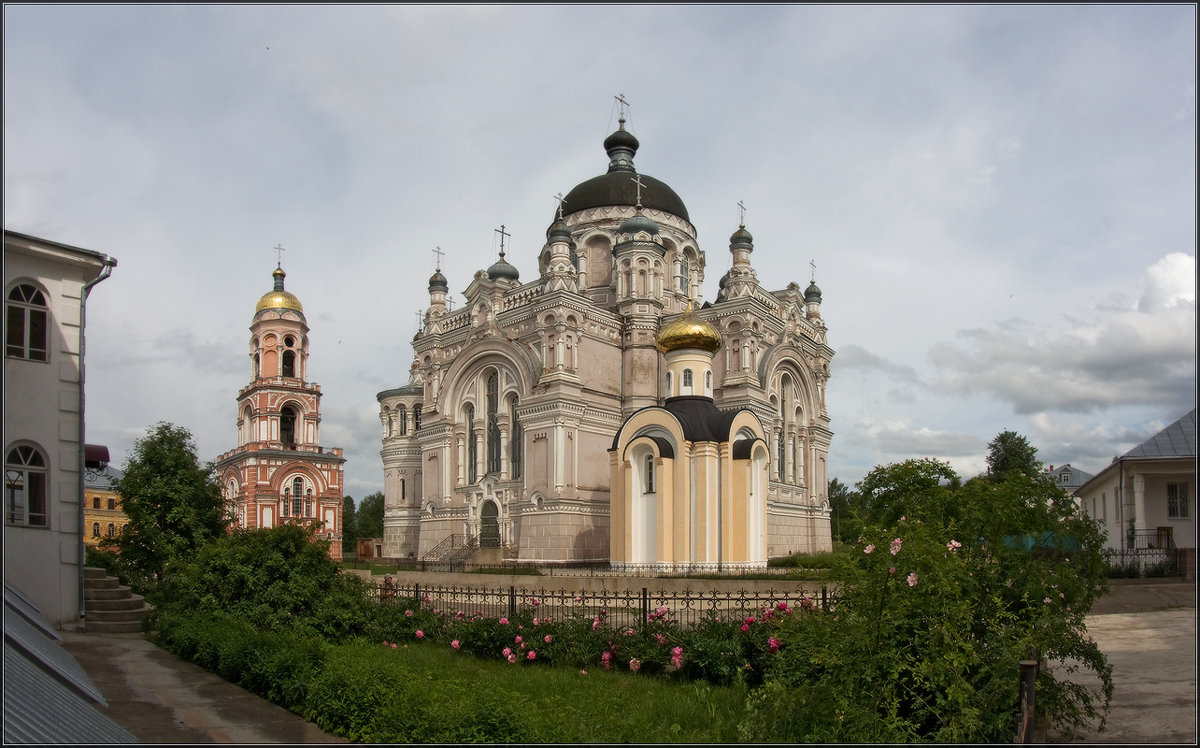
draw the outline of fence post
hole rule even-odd
[[[1020,665],[1020,701],[1019,722],[1015,743],[1034,743],[1034,726],[1036,713],[1035,689],[1038,670],[1038,660],[1021,660]]]
[[[515,618],[516,612],[515,590],[515,586],[510,586],[509,603],[509,610],[508,614],[510,618]]]
[[[647,625],[649,612],[648,591],[646,587],[642,587],[642,624],[643,628]]]
[[[829,612],[827,593],[827,589],[824,585],[821,588],[821,605],[824,612]]]
[[[417,602],[417,607],[420,609],[421,605],[420,586],[419,583],[414,583],[414,596]]]

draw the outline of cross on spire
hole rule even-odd
[[[440,246],[436,246],[432,252],[435,256],[435,270],[440,272],[440,264],[442,256],[445,254],[440,248]]]
[[[816,266],[815,264],[815,260],[810,260],[811,274],[811,281],[815,283],[815,270]]]
[[[505,231],[505,225],[502,224],[500,228],[493,230],[500,235],[500,247],[499,254],[502,259],[505,254],[505,237],[509,237],[512,235]]]
[[[643,185],[640,179],[640,175],[635,175],[635,177],[631,179],[637,186],[637,190],[636,207],[639,211],[642,209],[641,199],[640,195]]]
[[[619,94],[614,97],[618,103],[619,109],[619,121],[623,124],[626,120],[626,110],[630,105],[625,99],[624,94]]]
[[[423,324],[423,314],[421,310],[418,310],[414,312],[417,319],[417,327],[419,331]]]
[[[744,217],[746,209],[742,200],[739,200],[737,204],[739,211],[739,226],[744,228],[745,225],[745,221]]]
[[[561,220],[563,219],[563,206],[566,202],[561,192],[559,192],[553,197],[558,203],[558,219]]]
[[[278,243],[273,249],[277,252],[277,267],[281,267],[281,253],[287,250]]]

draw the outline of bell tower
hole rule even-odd
[[[331,557],[341,560],[344,459],[340,448],[321,448],[319,437],[321,388],[308,379],[309,331],[300,299],[284,289],[286,275],[280,263],[273,272],[273,288],[259,299],[249,329],[250,383],[237,393],[237,447],[218,458],[217,469],[227,502],[239,528],[268,528],[283,523],[297,523],[312,527],[315,537],[329,541]]]

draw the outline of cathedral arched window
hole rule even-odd
[[[680,265],[680,273],[678,281],[679,285],[679,290],[686,293],[689,289],[690,277],[690,260],[686,254],[681,254]]]
[[[106,537],[111,539],[115,537],[115,523],[108,523],[106,531]]]
[[[501,465],[500,434],[498,419],[498,374],[494,371],[488,375],[486,389],[486,417],[487,441],[486,452],[487,456],[486,473],[500,473]]]
[[[94,522],[92,526],[92,536],[96,538],[100,537],[100,522]]]
[[[673,397],[672,386],[672,372],[668,371],[666,375],[666,397]]]
[[[514,395],[510,402],[510,420],[511,424],[510,435],[510,472],[513,479],[520,478],[522,469],[522,446],[523,434],[521,424],[517,412],[518,398]]]
[[[705,394],[711,396],[712,392],[712,371],[705,371]]]
[[[305,493],[304,516],[307,517],[313,517],[313,504],[312,489],[307,489]]]
[[[467,406],[466,412],[467,430],[467,468],[468,482],[474,484],[477,479],[477,457],[476,434],[474,420],[474,410],[473,406]]]
[[[421,406],[414,404],[412,414],[413,412],[414,433],[421,428]]]
[[[296,435],[295,431],[296,423],[296,412],[294,408],[290,406],[285,406],[282,410],[280,418],[280,440],[284,446],[290,448],[295,447],[296,443]]]
[[[405,405],[400,405],[397,410],[398,432],[401,435],[407,435],[407,411]]]
[[[261,364],[260,359],[260,354],[256,352],[253,357],[253,367],[252,378],[255,379],[259,378],[260,374],[260,368]]]
[[[405,479],[400,479],[400,497],[403,502],[406,497],[406,483]]]
[[[302,515],[303,505],[303,498],[304,486],[302,477],[295,477],[292,482],[292,515],[298,517]]]
[[[48,305],[42,291],[30,284],[22,284],[14,287],[9,294],[6,307],[5,349],[6,356],[34,361],[48,361]]]
[[[690,369],[684,369],[681,378],[681,395],[689,395],[693,394],[693,371]]]
[[[295,377],[295,351],[284,351],[282,359],[282,376],[287,377]]]
[[[644,493],[655,493],[655,458],[653,454],[649,454],[645,456],[644,483]]]

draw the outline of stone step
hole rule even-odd
[[[127,599],[131,594],[131,590],[129,586],[120,585],[113,588],[94,589],[86,587],[84,591],[85,605],[87,600],[104,600]]]
[[[143,629],[141,620],[133,621],[111,622],[92,621],[90,618],[85,621],[85,630],[90,633],[142,633]]]
[[[89,627],[93,622],[106,623],[110,623],[136,621],[140,622],[149,611],[148,607],[144,605],[137,609],[120,610],[98,611],[87,610],[86,615],[86,620]]]
[[[84,580],[93,579],[102,579],[108,576],[107,570],[97,567],[90,567],[84,566]]]
[[[140,595],[132,594],[126,598],[114,599],[85,599],[85,608],[87,612],[138,609],[144,605],[144,597]]]
[[[117,577],[106,576],[102,578],[93,577],[84,579],[84,585],[85,589],[111,589],[119,586],[119,581]]]

